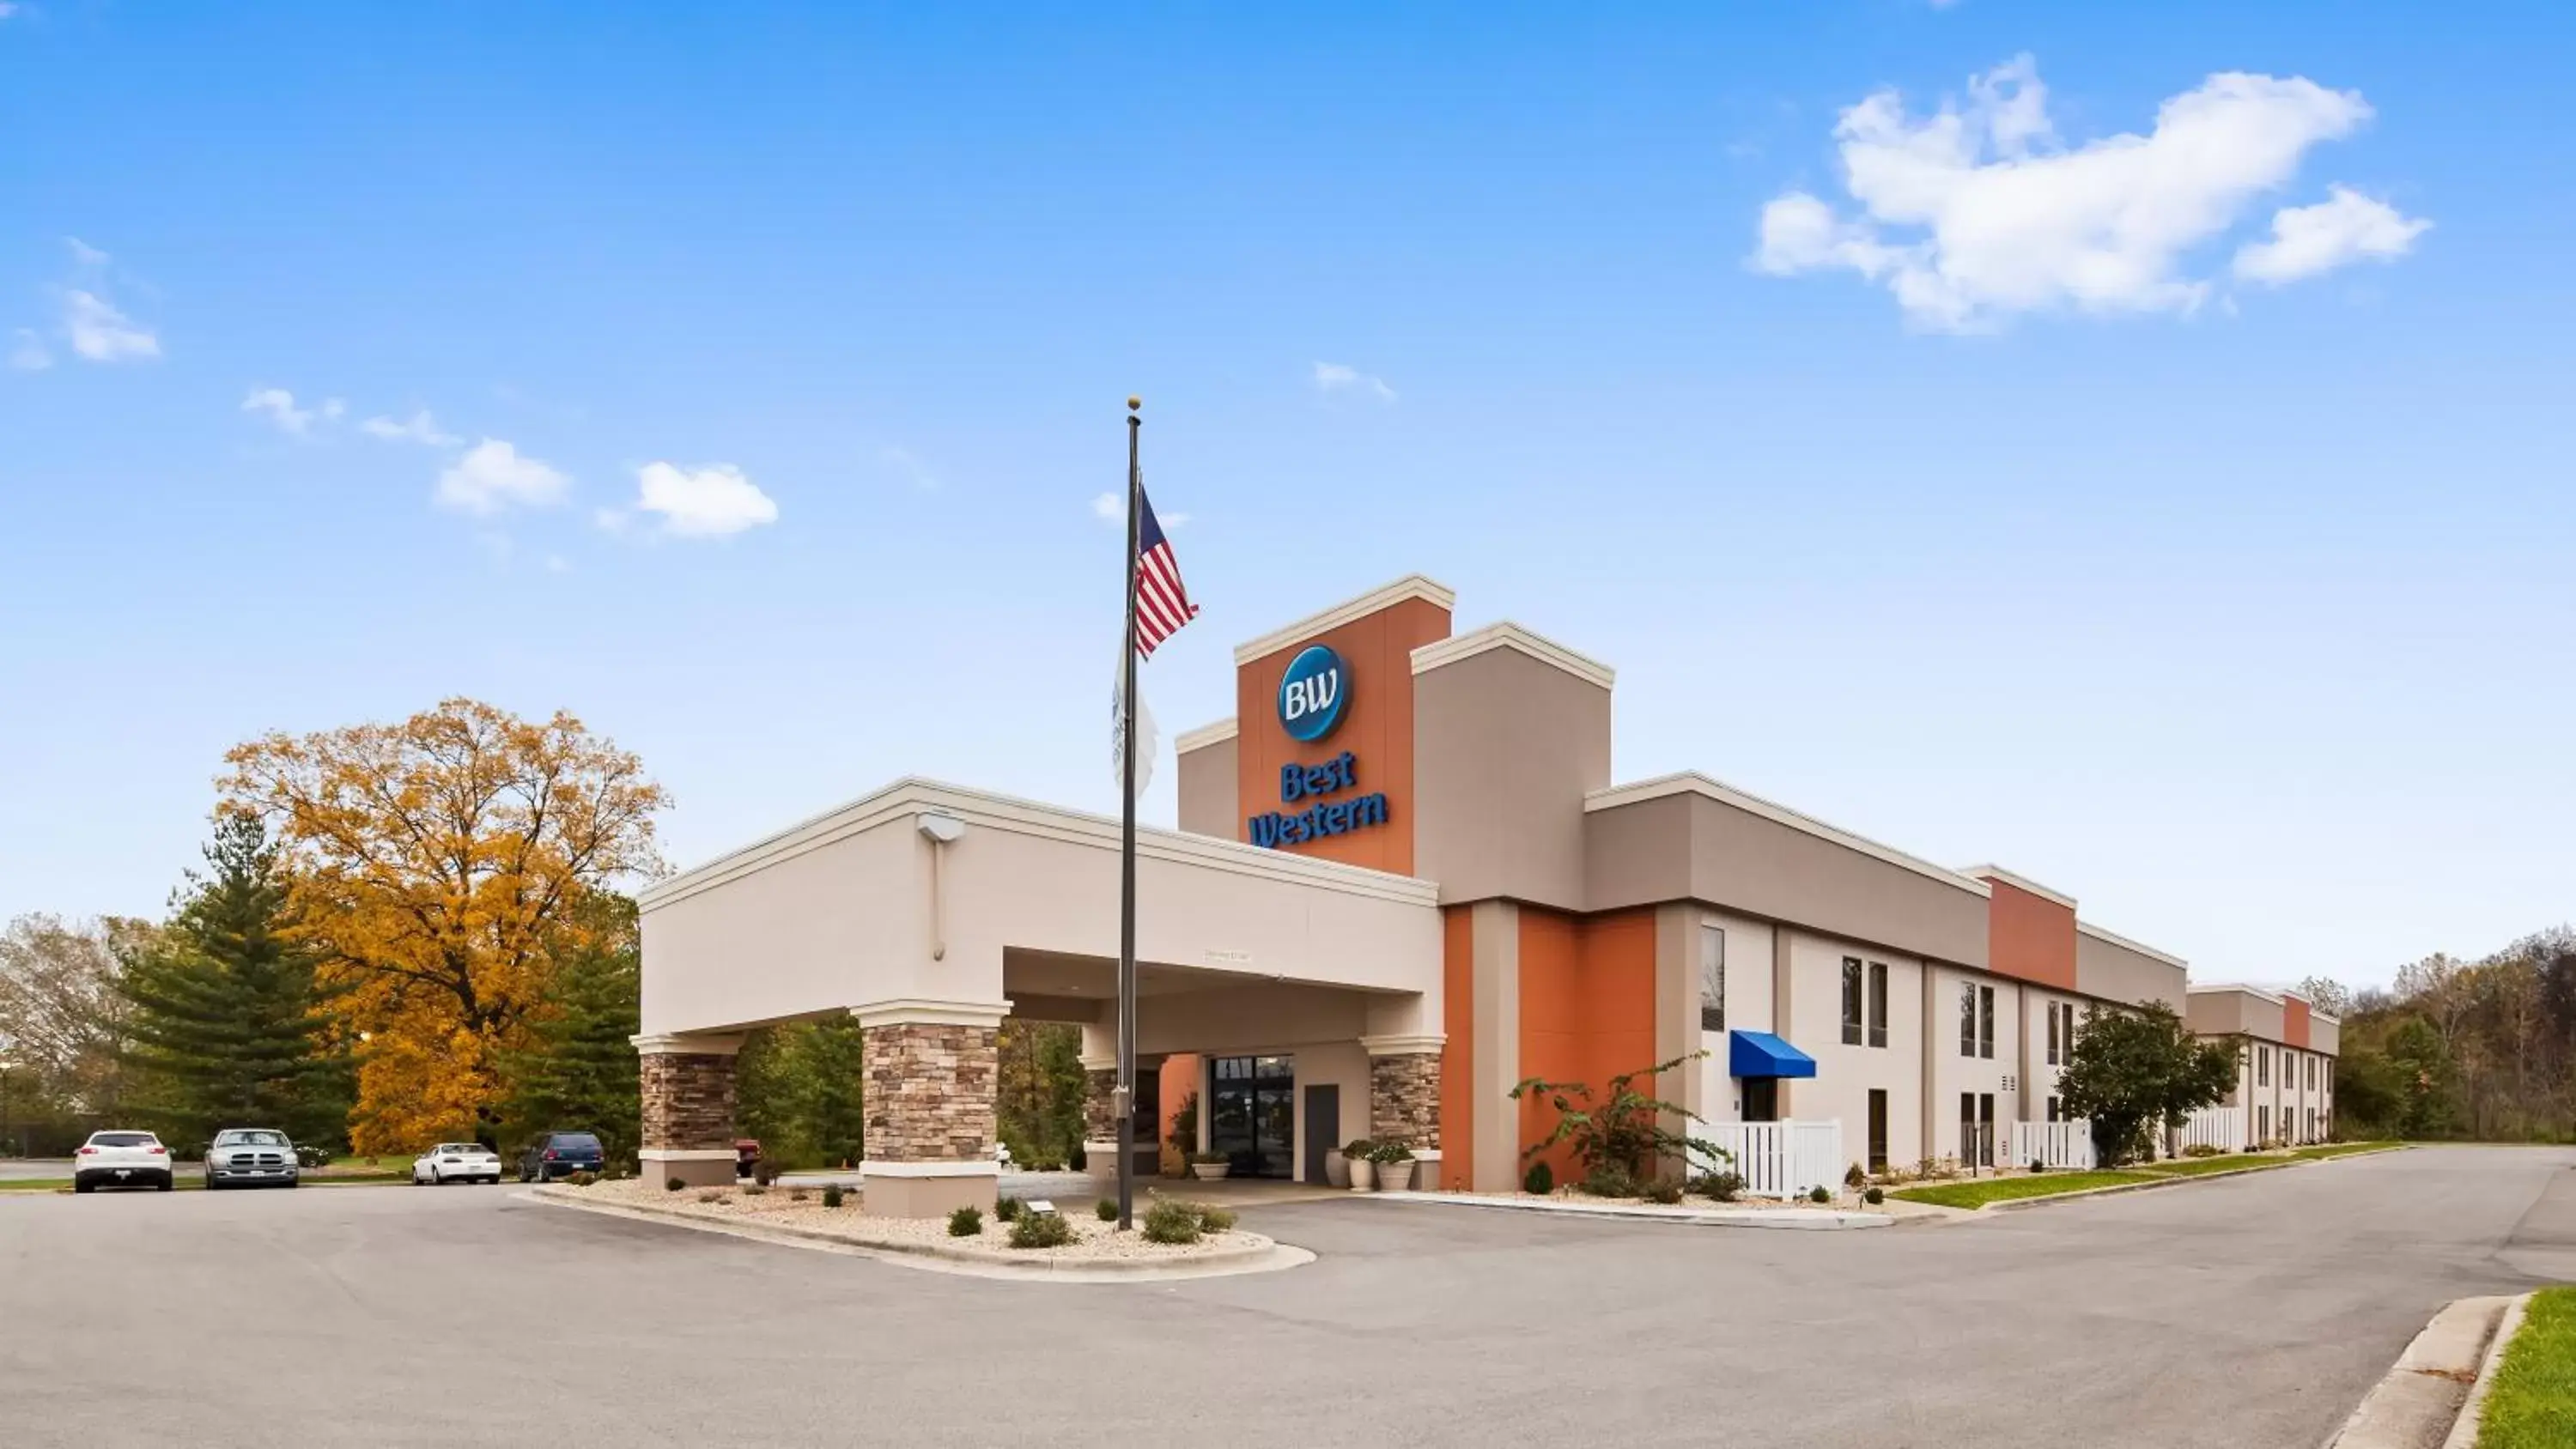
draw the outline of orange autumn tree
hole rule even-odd
[[[397,724],[361,724],[298,737],[276,732],[229,751],[221,808],[268,819],[291,863],[292,891],[328,974],[345,989],[353,1027],[363,1033],[351,1142],[362,1153],[402,1150],[491,1127],[501,1100],[500,1055],[520,1045],[532,1011],[541,1010],[557,965],[584,946],[598,914],[578,909],[590,894],[661,871],[652,816],[667,800],[634,757],[564,713],[536,723],[461,697]]]

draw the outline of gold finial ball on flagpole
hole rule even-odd
[[[1125,402],[1131,412],[1141,410],[1141,397],[1136,395],[1130,395]]]

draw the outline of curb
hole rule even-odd
[[[2503,1297],[2470,1297],[2453,1301],[2438,1311],[2325,1445],[2325,1449],[2416,1449],[2474,1442],[2476,1427],[2470,1426],[2467,1441],[2457,1438],[2466,1419],[2462,1407],[2491,1372],[2505,1336],[2499,1324],[2521,1300]]]
[[[1890,1227],[1897,1221],[1890,1215],[1824,1209],[1748,1211],[1691,1210],[1612,1205],[1565,1205],[1518,1200],[1408,1191],[1365,1194],[1378,1200],[1538,1213],[1630,1222],[1661,1222],[1685,1226],[1728,1227],[1779,1230],[1835,1231]]]
[[[826,1231],[781,1224],[722,1222],[684,1211],[651,1206],[583,1201],[576,1189],[540,1185],[515,1194],[521,1198],[585,1212],[674,1225],[780,1245],[846,1253],[910,1267],[1026,1281],[1094,1282],[1111,1281],[1137,1282],[1234,1275],[1277,1270],[1313,1261],[1314,1254],[1253,1233],[1256,1243],[1207,1253],[1183,1261],[1038,1259],[924,1243],[869,1242]]]
[[[1982,1215],[2021,1210],[2098,1197],[2224,1180],[2301,1167],[2316,1167],[2347,1160],[2404,1151],[2408,1145],[2404,1144],[2323,1158],[2294,1158],[2221,1172],[2190,1174],[2159,1174],[2152,1180],[1993,1202],[1973,1209],[1946,1209],[1969,1218]],[[1918,1206],[1941,1207],[1906,1199]]]
[[[2474,1449],[2482,1428],[2484,1407],[2492,1388],[2496,1373],[2513,1339],[2521,1327],[2533,1295],[2526,1293],[2510,1300],[2499,1320],[2482,1358],[2478,1372],[2449,1434],[2443,1441],[2442,1449]]]

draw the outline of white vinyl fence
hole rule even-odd
[[[1733,1156],[1729,1169],[1744,1178],[1746,1195],[1784,1199],[1801,1195],[1818,1186],[1839,1188],[1848,1164],[1843,1156],[1841,1123],[1837,1119],[1820,1121],[1746,1122],[1709,1122],[1695,1125],[1693,1134],[1714,1142]]]
[[[2061,1120],[2057,1121],[2020,1121],[2012,1124],[2011,1149],[2008,1161],[2012,1167],[2025,1167],[2036,1160],[2051,1169],[2091,1170],[2095,1165],[2095,1153],[2088,1120]]]
[[[2197,1145],[2232,1153],[2248,1146],[2243,1107],[2215,1106],[2194,1111],[2186,1125],[2175,1134],[2177,1150]]]

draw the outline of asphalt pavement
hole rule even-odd
[[[529,1442],[1125,1446],[1182,1439],[1295,1446],[1664,1444],[2032,1449],[2109,1445],[2315,1449],[2443,1302],[2576,1274],[2576,1150],[2429,1148],[1927,1226],[1857,1233],[1789,1233],[1645,1225],[1351,1199],[1252,1208],[1245,1224],[1319,1253],[1316,1264],[1271,1275],[1144,1285],[990,1282],[571,1211],[523,1199],[514,1187],[376,1188],[230,1194],[0,1195],[0,1439],[12,1445],[439,1445]]]

